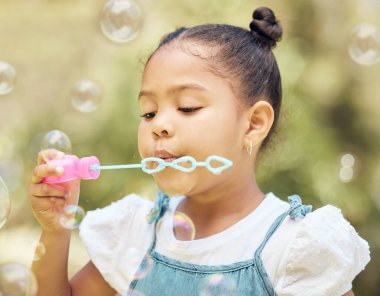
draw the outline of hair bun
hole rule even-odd
[[[282,34],[282,27],[279,23],[274,13],[270,8],[265,7],[261,7],[254,10],[253,15],[253,19],[250,24],[251,33],[264,44],[270,48],[274,48],[277,42],[281,40]]]

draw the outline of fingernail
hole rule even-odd
[[[57,166],[55,169],[56,173],[63,173],[64,172],[64,168],[60,166]]]
[[[65,195],[65,198],[70,198],[71,197],[71,193],[69,192],[68,191]]]

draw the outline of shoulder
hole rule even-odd
[[[351,289],[351,284],[356,275],[362,271],[370,260],[368,243],[360,237],[352,226],[343,216],[340,209],[330,205],[327,205],[310,213],[300,221],[293,221],[289,219],[285,222],[285,227],[292,228],[293,232],[289,236],[289,241],[286,249],[282,254],[282,259],[278,266],[275,285],[279,295],[302,295],[302,291],[314,291],[311,295],[341,295]]]
[[[113,287],[118,291],[125,290],[125,286],[128,280],[122,277],[123,273],[119,271],[119,263],[125,252],[131,249],[141,250],[142,255],[149,246],[153,236],[153,225],[147,223],[146,217],[153,205],[153,202],[142,198],[135,194],[131,194],[103,208],[88,212],[80,225],[80,237],[84,245],[91,260],[105,279]]]

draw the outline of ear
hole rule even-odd
[[[261,144],[268,134],[273,124],[274,120],[274,111],[271,105],[266,101],[261,100],[257,102],[246,111],[247,124],[247,128],[246,133],[244,139],[244,146],[248,147],[250,141],[252,141],[253,145]]]

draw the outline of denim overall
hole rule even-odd
[[[150,272],[147,276],[141,279],[135,279],[131,282],[127,296],[137,295],[156,296],[209,296],[213,295],[224,296],[241,295],[268,296],[272,296],[276,295],[274,288],[266,272],[261,258],[261,254],[267,242],[288,214],[293,219],[301,218],[311,211],[311,206],[303,206],[299,196],[295,195],[289,197],[290,208],[278,217],[270,227],[266,234],[264,239],[253,255],[252,259],[239,262],[227,265],[215,266],[199,265],[178,261],[162,255],[155,251],[157,222],[162,216],[169,203],[169,198],[163,193],[159,193],[155,206],[148,217],[148,223],[155,223],[155,228],[153,241],[148,251],[147,256],[151,256],[153,262],[153,266]],[[139,271],[144,270],[147,265],[147,259],[145,258],[140,264]]]

